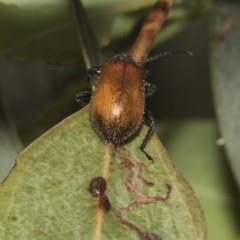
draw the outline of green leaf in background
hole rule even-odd
[[[22,148],[20,141],[15,130],[10,122],[9,118],[6,116],[6,112],[1,102],[0,105],[0,181],[1,183],[11,169],[14,164],[14,160],[21,150]]]
[[[21,153],[17,159],[17,163],[8,177],[0,187],[0,239],[7,239],[107,239],[129,239],[136,240],[148,236],[170,240],[207,239],[204,215],[192,189],[174,166],[156,136],[153,136],[146,149],[155,160],[154,164],[150,163],[139,149],[140,144],[146,133],[147,127],[143,127],[139,135],[126,145],[117,151],[113,151],[111,155],[106,155],[106,147],[96,135],[89,122],[89,110],[86,108],[71,116],[50,130]],[[99,176],[107,176],[107,188],[106,193],[111,205],[111,210],[99,218],[98,203],[87,190],[92,179]]]
[[[240,150],[239,146],[240,138],[240,92],[240,69],[239,65],[240,59],[240,47],[239,43],[240,39],[240,7],[239,2],[229,2],[214,3],[211,19],[211,69],[215,102],[217,114],[222,136],[225,141],[225,145],[231,166],[239,185],[240,185]]]
[[[1,23],[0,28],[1,35],[5,37],[1,39],[0,55],[1,59],[24,60],[28,60],[48,63],[53,63],[72,64],[81,62],[81,52],[75,28],[71,17],[70,10],[66,4],[50,5],[36,9],[21,9],[16,7],[0,4],[0,19]],[[109,15],[112,16],[112,12],[107,16],[101,16],[103,20],[109,19]],[[102,20],[98,22],[101,24]]]
[[[34,4],[30,1],[18,1],[9,3],[5,1],[0,1],[0,59],[16,60],[23,61],[32,61],[46,63],[68,65],[82,62],[82,56],[72,15],[67,1],[52,1],[48,3],[38,1]],[[154,2],[146,0],[142,1],[134,0],[129,1],[123,0],[112,3],[108,1],[84,1],[83,4],[86,8],[89,19],[101,47],[109,47],[112,53],[118,46],[121,51],[131,46],[139,30],[138,24],[144,19],[148,8],[152,6]],[[164,40],[179,31],[190,22],[203,14],[209,7],[209,0],[202,3],[198,0],[195,4],[185,4],[183,7],[176,5],[176,10],[170,13],[170,24],[166,26],[156,42],[157,43]],[[114,39],[114,44],[110,44]],[[131,34],[132,38],[128,38]]]
[[[186,178],[193,187],[202,206],[205,214],[208,227],[208,240],[235,240],[239,234],[240,214],[239,200],[240,196],[237,188],[226,160],[222,148],[216,145],[216,141],[219,135],[216,124],[213,120],[206,120],[197,120],[161,122],[161,124],[156,124],[156,130],[159,136],[161,136],[163,143],[173,159],[175,164],[181,171]]]
[[[68,5],[68,1],[61,1],[60,3],[56,4],[42,6],[38,8],[31,9],[20,8],[15,6],[0,4],[0,32],[2,37],[0,40],[0,59],[23,60],[28,60],[56,64],[72,64],[81,62],[81,53],[76,31],[70,9]],[[89,16],[91,21],[98,24],[92,24],[94,29],[97,34],[99,42],[102,46],[107,41],[106,36],[109,40],[111,26],[107,27],[105,25],[111,23],[118,13],[126,9],[135,9],[144,4],[141,3],[137,5],[135,0],[135,6],[133,3],[126,5],[126,3],[116,4],[108,6],[100,4],[89,10]]]

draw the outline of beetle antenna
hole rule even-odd
[[[152,57],[145,59],[147,60],[140,61],[137,63],[145,63],[150,62],[162,57],[169,56],[173,54],[184,54],[193,55],[192,52],[185,50],[172,50],[174,51],[165,52],[158,54]]]

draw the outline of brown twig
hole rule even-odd
[[[134,57],[136,61],[140,61],[146,59],[155,38],[167,16],[169,11],[173,4],[174,0],[158,0],[149,13],[144,22],[141,30],[130,52],[133,57]]]

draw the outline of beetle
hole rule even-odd
[[[133,136],[139,129],[143,122],[150,126],[143,141],[139,148],[151,162],[154,162],[152,158],[144,149],[153,134],[154,124],[154,119],[151,113],[145,107],[145,98],[150,96],[155,92],[156,88],[152,83],[144,81],[147,74],[150,72],[144,69],[144,64],[157,59],[161,57],[171,55],[175,53],[183,53],[191,55],[193,54],[191,52],[183,50],[176,50],[162,53],[142,61],[136,61],[130,54],[126,53],[117,54],[110,60],[105,61],[102,66],[94,67],[88,70],[88,75],[94,88],[93,93],[89,92],[81,92],[76,95],[76,101],[84,107],[90,100],[90,120],[93,128],[103,142],[113,147],[117,147]]]

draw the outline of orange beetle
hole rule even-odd
[[[112,60],[108,60],[100,67],[94,67],[88,70],[92,85],[95,87],[93,93],[87,92],[82,92],[77,94],[76,97],[77,102],[84,106],[86,105],[86,100],[91,97],[90,106],[90,120],[94,129],[100,138],[104,143],[112,145],[114,147],[118,146],[135,134],[143,122],[149,123],[149,129],[140,147],[140,149],[150,161],[153,161],[152,157],[144,151],[144,149],[150,138],[153,132],[154,124],[153,116],[149,111],[145,109],[145,98],[153,94],[156,88],[155,85],[145,81],[146,70],[143,68],[144,63],[154,60],[158,58],[176,53],[186,53],[191,55],[191,53],[187,51],[172,51],[159,54],[144,61],[136,62],[130,54],[124,53],[115,55]]]

